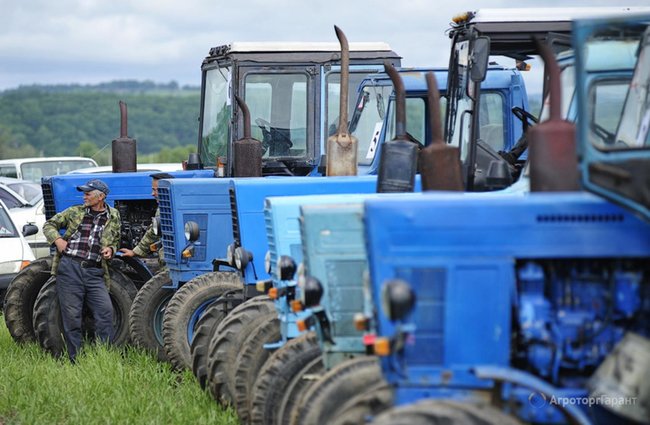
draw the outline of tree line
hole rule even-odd
[[[137,140],[138,162],[179,162],[195,151],[198,137],[198,120],[200,104],[200,89],[196,87],[179,87],[177,83],[159,84],[148,81],[116,81],[95,85],[33,85],[0,92],[0,159],[36,156],[60,156],[79,155],[93,158],[102,165],[110,165],[111,141],[120,137],[120,119],[119,100],[127,103],[128,117],[128,136]]]

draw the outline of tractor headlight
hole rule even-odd
[[[292,257],[284,255],[278,259],[277,266],[277,273],[280,280],[289,280],[293,279],[296,272],[296,264]]]
[[[154,217],[153,216],[151,226],[152,224],[152,228],[154,235],[159,236],[161,235],[160,221],[158,217]]]
[[[237,247],[234,252],[234,258],[235,266],[238,270],[243,271],[252,259],[252,254],[243,248],[241,247]]]
[[[323,287],[319,280],[310,276],[308,276],[301,280],[301,300],[303,304],[306,308],[310,308],[319,305],[323,294]]]
[[[271,265],[272,267],[271,258],[271,254],[270,250],[268,250],[265,255],[264,263],[265,265],[265,272],[270,275],[271,273]]]
[[[381,290],[382,307],[385,314],[391,321],[401,320],[407,316],[412,310],[415,304],[415,295],[410,285],[402,279],[392,279],[385,282]]]
[[[234,253],[235,249],[235,244],[233,243],[234,244],[230,244],[227,246],[226,259],[227,262],[230,266],[235,267]]]
[[[199,232],[200,234],[198,222],[197,223],[193,221],[189,221],[185,223],[184,228],[185,237],[189,242],[193,242],[197,240],[199,237]]]

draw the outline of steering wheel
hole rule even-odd
[[[515,105],[511,110],[513,114],[523,123],[524,127],[524,133],[528,128],[531,122],[536,124],[539,122],[538,118],[522,108]]]
[[[263,139],[262,141],[263,151],[263,155],[267,151],[272,139],[271,132],[271,127],[272,129],[271,123],[267,121],[262,118],[255,118],[255,122],[262,132]]]

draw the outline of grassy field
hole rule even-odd
[[[222,409],[207,393],[202,391],[190,371],[181,374],[172,372],[169,365],[161,363],[142,351],[134,348],[119,349],[103,346],[90,346],[78,356],[76,366],[64,361],[55,359],[41,350],[37,344],[17,345],[12,339],[5,325],[4,318],[0,314],[0,425],[11,424],[231,424],[238,424],[234,411]]]

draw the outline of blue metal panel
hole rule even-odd
[[[245,271],[245,282],[252,285],[259,279],[267,279],[271,277],[265,272],[263,262],[265,254],[268,249],[268,243],[265,237],[264,216],[264,198],[272,196],[314,194],[372,193],[376,190],[376,176],[328,177],[324,178],[314,177],[268,178],[232,179],[231,186],[236,198],[238,222],[241,246],[253,254],[253,261],[247,267]]]
[[[113,207],[116,200],[140,200],[153,199],[151,192],[151,172],[129,172],[127,173],[103,173],[81,174],[70,174],[47,177],[43,179],[43,185],[51,186],[54,202],[54,213],[58,213],[71,206],[83,203],[82,192],[77,191],[76,187],[83,184],[92,179],[100,179],[108,185],[110,191],[106,201]],[[175,172],[169,173],[179,178],[205,177],[213,175],[213,170],[198,170],[196,171]]]
[[[229,199],[230,179],[203,178],[179,179],[161,180],[159,187],[160,212],[162,231],[162,238],[166,261],[174,287],[195,277],[213,270],[212,259],[225,257],[227,244],[232,241],[231,214]],[[180,254],[187,244],[184,234],[184,223],[190,220],[199,222],[200,236],[195,245],[195,255],[188,259],[183,259]]]

